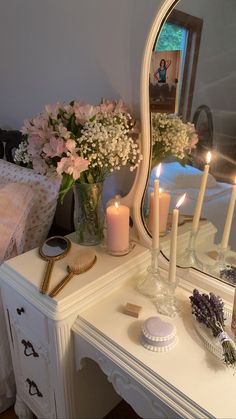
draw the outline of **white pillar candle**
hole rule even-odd
[[[126,205],[121,205],[117,202],[115,202],[114,205],[110,205],[106,210],[107,232],[107,243],[108,251],[112,253],[119,253],[126,252],[129,248],[129,209]]]
[[[229,237],[231,229],[232,222],[234,211],[236,195],[236,184],[232,186],[232,191],[228,208],[225,224],[221,242],[221,247],[222,249],[226,249],[228,245]]]
[[[168,279],[169,283],[175,283],[176,279],[176,262],[177,244],[178,224],[179,213],[179,209],[178,209],[182,204],[183,203],[186,196],[186,194],[184,194],[179,200],[176,205],[176,207],[173,211],[172,218],[171,239],[170,246],[169,270],[168,275]]]
[[[204,198],[207,181],[208,177],[209,169],[209,164],[211,160],[211,154],[209,151],[207,154],[207,164],[205,164],[204,169],[202,176],[201,183],[199,191],[196,205],[193,219],[192,228],[193,231],[197,231],[201,214],[202,206]]]
[[[160,188],[159,191],[159,227],[160,233],[165,233],[167,228],[167,223],[169,211],[170,204],[171,198],[170,194],[164,191]]]
[[[171,198],[170,194],[164,191],[160,188],[159,189],[159,233],[163,233],[166,232],[168,216],[169,212],[170,202]],[[149,210],[148,227],[151,233],[152,231],[153,233],[154,213],[154,192],[150,192],[149,205]],[[158,217],[158,213],[155,213],[156,217]]]

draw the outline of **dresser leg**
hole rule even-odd
[[[21,399],[17,394],[16,397],[16,401],[14,407],[15,412],[19,419],[33,419],[33,414],[32,412],[27,406]]]

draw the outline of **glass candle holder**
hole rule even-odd
[[[207,271],[209,273],[214,276],[220,277],[223,279],[227,279],[227,275],[229,278],[231,274],[230,269],[231,271],[231,266],[227,261],[227,257],[229,252],[229,248],[222,248],[220,244],[216,250],[216,257],[213,264],[209,265]]]
[[[198,230],[191,230],[188,245],[184,252],[177,257],[177,264],[182,267],[194,267],[202,271],[204,270],[204,265],[202,261],[199,258],[197,254],[196,247],[196,241],[198,233]]]
[[[142,277],[137,286],[138,291],[142,294],[151,298],[155,298],[161,291],[163,278],[161,274],[159,269],[158,258],[160,253],[160,249],[151,249],[151,265],[147,268],[146,272]]]
[[[158,312],[161,314],[171,317],[174,317],[178,315],[181,311],[181,304],[176,297],[175,293],[177,285],[177,278],[174,282],[170,282],[167,278],[162,281],[162,285],[161,294],[155,299],[154,303]]]

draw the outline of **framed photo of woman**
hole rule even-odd
[[[177,50],[173,50],[169,51],[153,51],[152,56],[150,70],[150,104],[152,112],[178,113],[178,85],[180,72],[181,58],[181,51]]]

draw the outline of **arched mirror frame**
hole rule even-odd
[[[163,24],[170,13],[179,0],[165,0],[158,10],[152,25],[146,41],[143,57],[140,80],[140,105],[141,125],[142,147],[143,160],[136,178],[134,187],[135,191],[135,199],[133,205],[133,215],[139,238],[144,245],[151,247],[151,237],[145,226],[142,214],[142,202],[144,198],[144,193],[149,174],[151,152],[150,131],[150,116],[149,93],[149,78],[151,58],[154,44],[159,34]],[[165,260],[163,256],[163,262],[166,264]]]
[[[147,37],[143,57],[140,81],[140,105],[142,146],[143,160],[140,166],[130,195],[136,196],[133,200],[133,218],[139,240],[144,245],[151,248],[152,239],[145,226],[142,213],[142,205],[148,179],[150,166],[151,148],[150,116],[149,93],[149,77],[151,58],[154,44],[162,28],[162,26],[173,9],[181,0],[164,0],[158,10]],[[210,291],[214,290],[218,292],[220,296],[226,300],[231,302],[234,294],[234,288],[218,279],[193,268],[177,268],[177,274],[181,277],[184,287],[191,291],[195,287],[199,287]],[[163,254],[160,258],[160,268],[168,269],[168,261]]]

